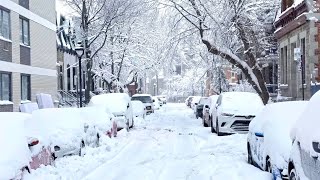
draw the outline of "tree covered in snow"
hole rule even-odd
[[[163,4],[176,10],[177,14],[180,18],[177,23],[181,23],[188,22],[189,26],[188,29],[192,29],[197,31],[200,37],[201,41],[206,47],[209,52],[213,54],[221,57],[237,67],[243,72],[248,81],[260,96],[265,104],[269,101],[269,95],[260,67],[257,62],[257,58],[260,57],[265,48],[270,46],[270,41],[273,37],[268,33],[273,26],[271,22],[275,17],[278,6],[278,1],[274,0],[228,0],[224,1],[216,0],[189,0],[183,1],[167,0],[160,2]]]
[[[103,58],[105,51],[103,52],[106,48],[115,45],[111,43],[116,43],[116,47],[112,47],[116,53],[113,64],[113,69],[119,66],[118,72],[105,71],[107,70],[102,68],[102,72],[109,73],[109,79],[120,79],[118,74],[123,72],[122,67],[124,67],[128,48],[133,40],[131,36],[131,26],[138,17],[149,7],[149,3],[146,1],[130,0],[113,0],[109,1],[105,0],[65,0],[65,3],[75,12],[71,15],[78,17],[75,20],[76,41],[81,41],[85,49],[84,60],[86,66],[87,80],[86,95],[88,101],[89,99],[89,93],[93,90],[91,85],[94,76],[101,75],[97,67],[99,67],[103,61],[110,63],[107,58],[103,60]]]

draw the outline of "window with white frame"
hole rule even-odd
[[[0,72],[0,101],[11,101],[11,75],[10,73],[6,73]]]
[[[29,20],[20,17],[20,43],[21,43],[28,46],[30,45],[29,28]]]
[[[10,39],[11,38],[10,35],[11,34],[10,31],[10,13],[8,11],[1,9],[0,10],[0,36],[6,39]]]

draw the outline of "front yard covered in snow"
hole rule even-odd
[[[25,179],[109,179],[125,180],[140,179],[161,179],[165,180],[172,179],[192,179],[197,180],[201,179],[226,180],[257,180],[272,179],[271,174],[262,171],[250,165],[246,162],[247,158],[246,141],[248,135],[235,135],[218,137],[214,134],[210,133],[210,128],[203,128],[200,120],[195,119],[192,110],[187,108],[184,104],[168,104],[154,114],[146,117],[146,119],[136,123],[134,128],[130,131],[123,130],[119,132],[118,137],[111,139],[102,139],[100,147],[94,148],[88,147],[86,154],[82,157],[76,156],[64,157],[55,161],[55,166],[47,166],[34,171],[30,174],[26,174]]]

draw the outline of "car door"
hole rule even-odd
[[[311,176],[310,179],[313,180],[319,179],[320,175],[320,161],[319,157],[320,153],[320,146],[319,142],[312,142],[312,147],[313,147],[311,151],[310,152],[309,160],[310,166],[310,172],[309,172]]]
[[[253,136],[253,140],[254,142],[252,143],[253,159],[257,164],[260,168],[264,169],[264,159],[263,155],[264,149],[264,133],[262,132],[254,132]]]

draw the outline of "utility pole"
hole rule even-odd
[[[302,100],[304,101],[305,100],[304,93],[305,75],[304,70],[305,72],[304,62],[303,55],[301,55],[301,73],[302,87]]]

